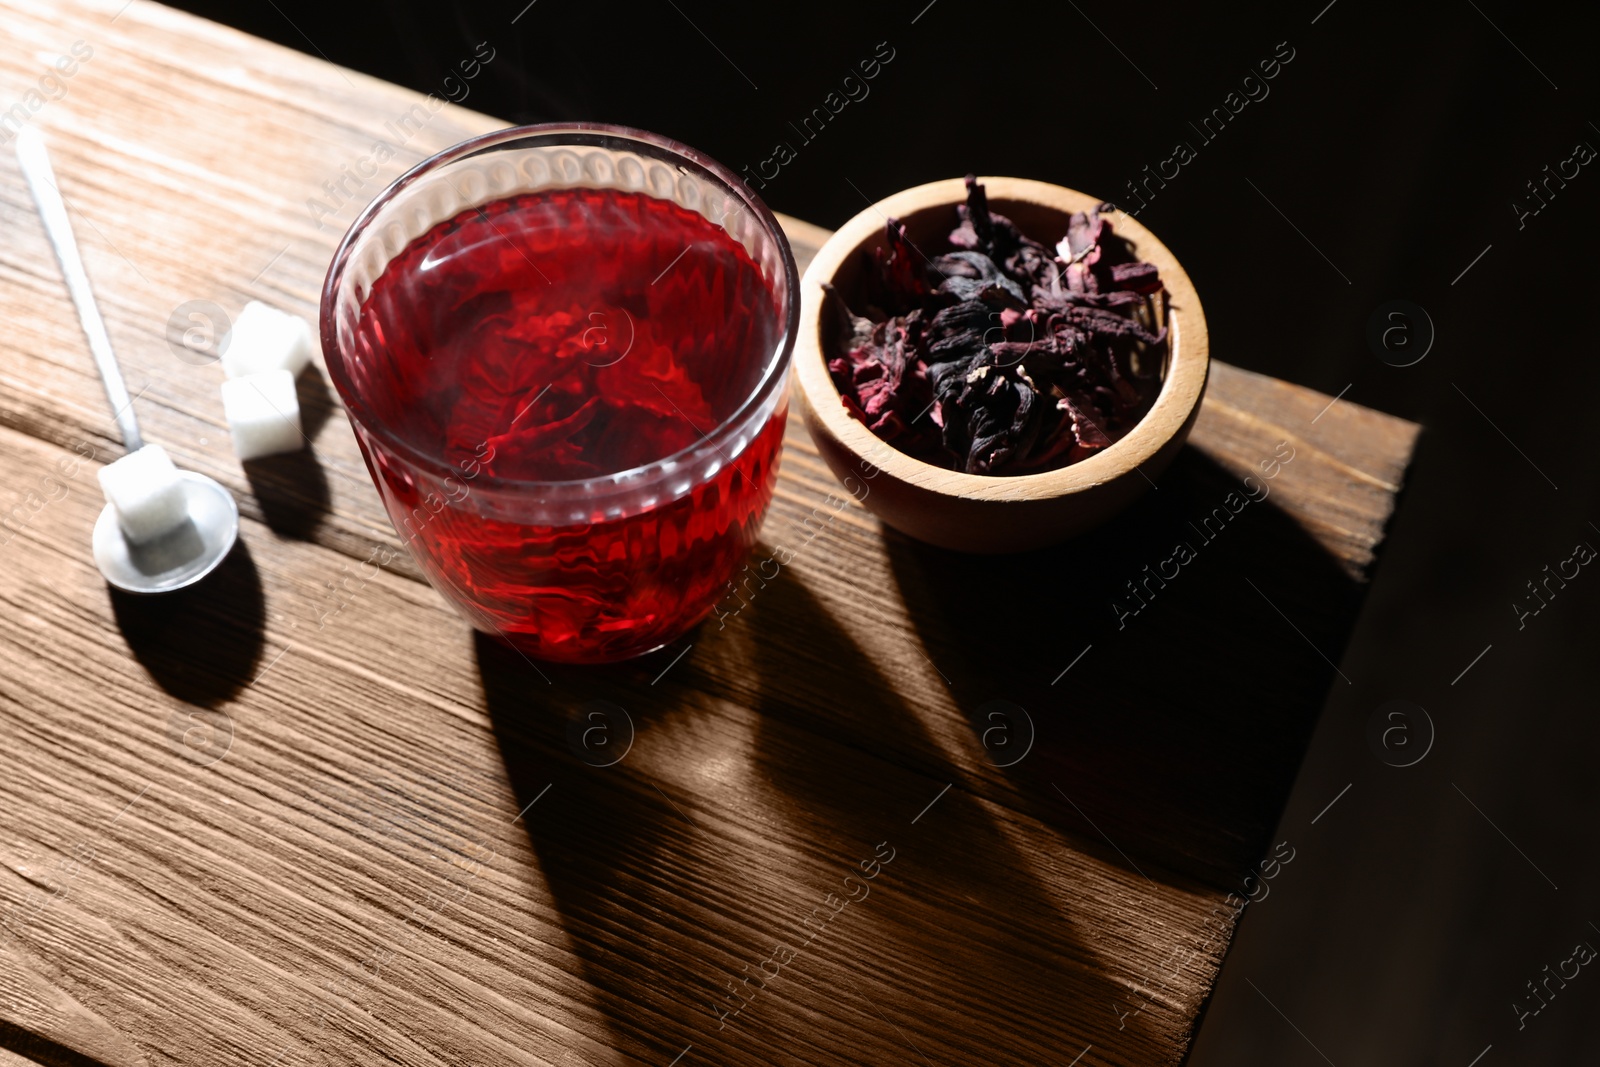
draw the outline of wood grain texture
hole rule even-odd
[[[233,314],[254,297],[310,316],[334,244],[363,201],[414,161],[497,122],[444,106],[320,228],[306,205],[420,99],[416,95],[149,3],[0,1],[0,115],[38,86],[50,63],[81,39],[94,53],[38,113],[147,437],[234,490],[244,514],[239,550],[199,588],[151,602],[111,594],[91,564],[86,537],[101,503],[93,472],[121,449],[60,278],[9,151],[0,162],[0,308],[0,807],[0,1048],[42,1063],[256,1063],[779,1064],[989,1063],[1171,1064],[1181,1061],[1228,943],[1244,878],[1262,858],[1354,616],[1417,431],[1396,419],[1217,363],[1189,446],[1146,499],[1110,525],[1059,550],[989,560],[941,552],[888,531],[840,490],[794,419],[762,551],[779,558],[683,643],[618,669],[539,668],[465,628],[404,558],[383,569],[363,564],[394,537],[320,368],[301,382],[311,452],[244,472],[230,454],[218,396],[221,368],[179,357],[166,336],[173,308],[204,299]],[[974,714],[998,698],[1026,708],[1037,736],[1025,758],[1003,769],[1005,749]],[[1294,455],[1237,514],[1225,503],[1282,443]],[[1185,539],[1195,555],[1133,610],[1126,583],[1146,581]],[[825,235],[786,219],[802,265]],[[597,709],[611,747],[581,743]]]

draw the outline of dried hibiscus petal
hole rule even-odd
[[[912,439],[920,437],[937,448],[938,430],[924,423],[918,428],[913,428],[932,403],[933,395],[926,364],[918,354],[918,338],[922,325],[920,312],[875,323],[851,313],[830,285],[827,296],[840,325],[840,345],[845,354],[828,360],[829,372],[852,414],[884,439],[911,448],[920,444]]]

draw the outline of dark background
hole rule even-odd
[[[763,192],[771,207],[832,228],[894,190],[971,171],[1046,179],[1130,205],[1125,183],[1187,140],[1199,154],[1138,214],[1184,262],[1205,301],[1215,357],[1420,422],[1426,429],[1361,622],[1340,666],[1354,683],[1333,692],[1280,829],[1298,859],[1247,914],[1193,1055],[1192,1064],[1501,1064],[1600,1062],[1600,978],[1584,972],[1520,1030],[1511,1002],[1583,940],[1600,947],[1595,691],[1600,580],[1585,571],[1521,629],[1511,604],[1582,540],[1600,546],[1593,403],[1597,342],[1591,329],[1600,161],[1587,165],[1535,215],[1517,218],[1526,182],[1571,156],[1578,141],[1600,148],[1592,14],[1567,6],[1464,0],[1416,7],[1352,0],[1217,6],[822,2],[784,7],[692,0],[603,5],[565,0],[332,6],[324,0],[179,0],[192,11],[415,89],[441,93],[452,66],[484,41],[497,50],[464,105],[511,121],[604,120],[665,132],[741,170],[787,140],[799,154]],[[1425,759],[1405,769],[1381,763],[1365,738],[1374,710],[1396,697],[1425,707],[1437,736]],[[1397,298],[1422,306],[1437,333],[1426,359],[1403,369],[1382,361],[1365,338],[1375,308]],[[809,145],[787,125],[809,112],[883,41],[895,57]],[[1295,58],[1207,145],[1190,129],[1285,41]]]

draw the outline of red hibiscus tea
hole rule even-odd
[[[737,196],[712,173],[646,171],[649,161],[615,152],[568,159],[524,158],[513,174],[525,178],[566,161],[611,182],[515,191],[498,199],[470,195],[471,176],[496,177],[477,155],[448,179],[456,198],[433,196],[432,214],[444,216],[401,247],[392,230],[365,265],[389,255],[364,296],[342,283],[337,359],[328,360],[390,517],[434,584],[454,600],[471,621],[535,657],[568,662],[605,662],[640,654],[672,640],[710,612],[750,548],[771,496],[785,422],[792,262],[760,204]],[[334,267],[362,253],[348,248],[364,224],[359,221]],[[422,229],[400,206],[401,225]]]

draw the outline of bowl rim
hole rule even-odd
[[[1114,220],[1115,232],[1133,243],[1142,261],[1156,263],[1167,291],[1171,331],[1167,376],[1153,406],[1126,436],[1093,456],[1058,469],[1021,475],[981,475],[952,470],[909,456],[849,414],[827,368],[822,331],[823,281],[832,281],[846,261],[883,235],[886,220],[966,202],[965,179],[951,178],[908,188],[870,205],[840,227],[815,255],[801,279],[801,307],[793,363],[806,408],[858,462],[903,482],[944,495],[975,500],[1006,501],[1052,498],[1084,491],[1118,479],[1155,458],[1188,423],[1203,394],[1209,367],[1209,340],[1203,309],[1193,283],[1171,251],[1134,217],[1119,211]],[[1103,200],[1064,186],[1036,180],[1004,177],[979,177],[992,208],[1005,215],[1007,203],[1024,202],[1063,213],[1094,210]]]

